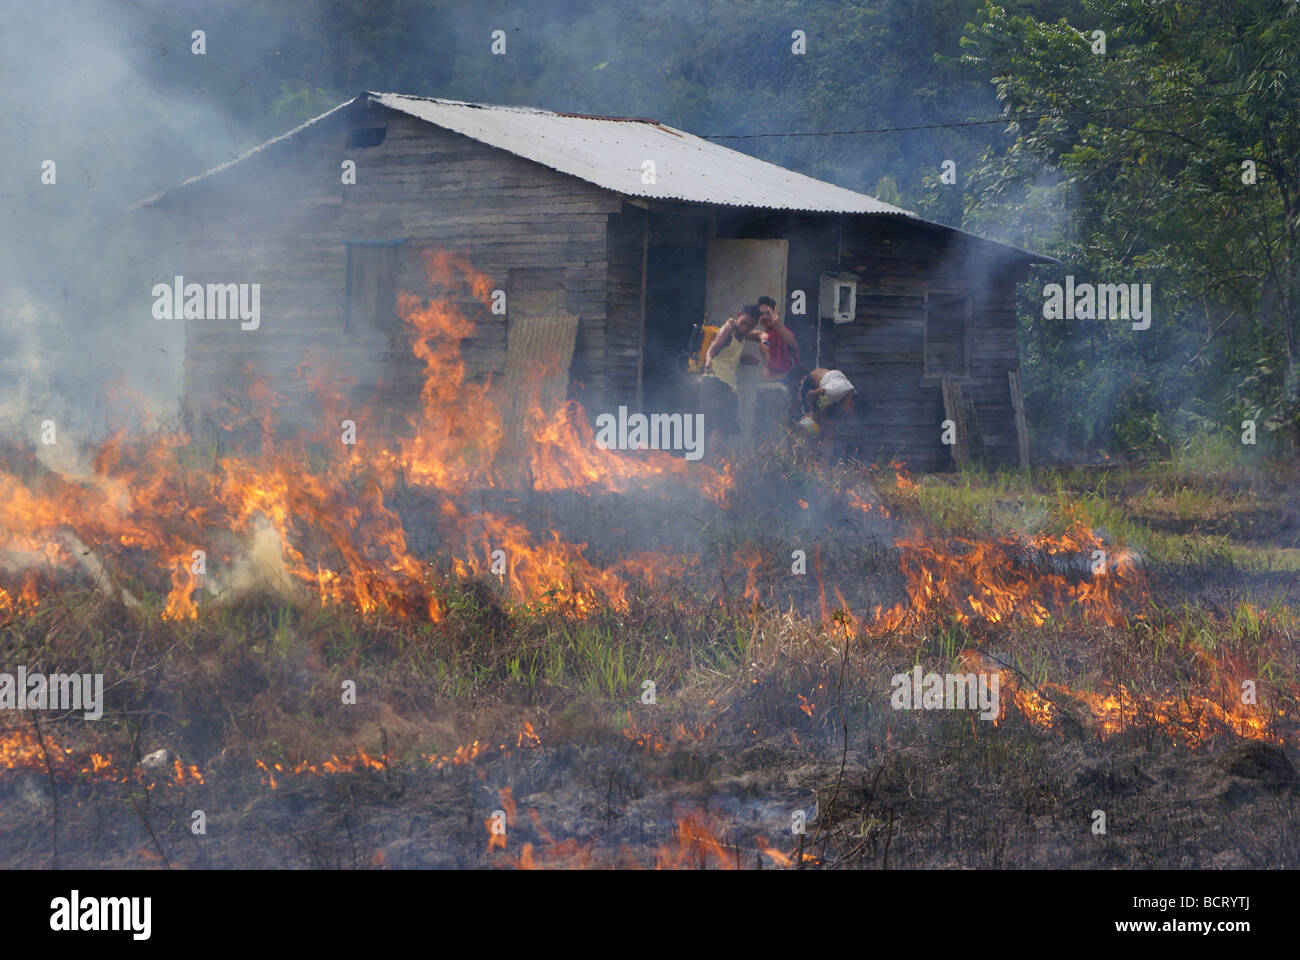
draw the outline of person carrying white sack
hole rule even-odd
[[[838,420],[854,411],[853,401],[856,394],[854,386],[841,371],[822,368],[816,368],[805,377],[800,386],[801,411],[803,415],[800,424],[809,434],[820,439],[822,461],[828,464],[833,453]]]

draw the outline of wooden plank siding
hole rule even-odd
[[[606,233],[608,216],[622,207],[620,198],[595,186],[400,113],[363,107],[255,156],[188,189],[174,204],[187,226],[183,272],[189,282],[261,282],[262,326],[258,331],[240,331],[238,322],[190,320],[186,330],[185,403],[187,418],[195,428],[214,426],[209,411],[225,397],[239,401],[256,376],[291,399],[280,412],[312,422],[313,410],[305,385],[292,377],[308,346],[336,373],[321,378],[335,384],[354,378],[357,398],[371,396],[382,382],[381,405],[412,406],[420,391],[422,364],[411,354],[405,336],[379,330],[345,331],[347,240],[406,240],[399,251],[396,287],[424,298],[432,295],[421,252],[438,248],[466,253],[473,268],[491,278],[494,288],[507,289],[512,269],[562,268],[568,310],[581,318],[573,372],[591,398],[602,396],[605,386]],[[504,366],[508,316],[493,316],[485,304],[466,302],[459,306],[477,325],[473,336],[461,344],[468,379],[499,378]],[[355,128],[386,127],[384,141],[373,147],[349,148],[348,133]],[[342,161],[356,162],[356,184],[341,183]]]
[[[642,274],[642,253],[647,211],[635,205],[625,203],[620,214],[610,216],[608,228],[605,343],[606,370],[605,409],[613,410],[622,403],[636,409],[638,362],[641,344]]]
[[[940,442],[943,413],[942,378],[925,376],[925,307],[927,291],[964,290],[972,298],[969,376],[958,378],[963,395],[974,404],[983,439],[985,461],[1015,463],[1018,454],[1007,372],[1017,365],[1015,298],[1017,278],[960,236],[922,228],[900,217],[844,217],[842,235],[837,230],[833,245],[827,229],[799,232],[800,244],[792,238],[791,289],[817,290],[822,271],[844,271],[858,276],[855,322],[839,325],[822,320],[822,366],[841,368],[871,405],[866,417],[846,420],[840,428],[844,442],[865,459],[879,463],[897,459],[917,470],[939,469],[951,464],[951,453]]]
[[[1028,267],[999,258],[997,248],[898,216],[791,215],[762,211],[718,211],[717,235],[738,238],[787,237],[790,241],[787,290],[807,293],[807,314],[793,315],[787,302],[783,315],[798,339],[803,370],[817,365],[818,295],[823,272],[847,272],[858,276],[856,311],[853,323],[820,322],[820,366],[842,369],[871,405],[866,417],[843,420],[839,433],[847,448],[867,461],[882,462],[897,459],[920,471],[950,466],[952,454],[939,442],[943,415],[942,378],[924,376],[925,304],[927,291],[966,290],[972,298],[970,376],[959,378],[963,395],[974,404],[988,462],[1017,463],[1019,455],[1007,373],[1017,366],[1016,286],[1026,277]]]

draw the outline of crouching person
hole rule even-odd
[[[820,443],[820,457],[823,463],[829,464],[834,454],[838,423],[842,418],[856,413],[854,400],[857,395],[854,386],[841,371],[817,367],[804,377],[800,386],[800,401],[802,417],[799,425]]]

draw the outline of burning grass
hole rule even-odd
[[[586,544],[569,542],[554,528],[537,535],[513,516],[475,508],[464,495],[481,490],[610,492],[681,480],[714,503],[726,496],[727,478],[703,465],[688,473],[686,462],[652,450],[629,456],[599,449],[583,410],[570,402],[551,412],[532,405],[523,423],[526,439],[508,445],[501,412],[487,384],[467,383],[458,345],[474,328],[460,305],[464,298],[486,301],[491,281],[454,255],[429,255],[429,283],[442,295],[429,300],[403,294],[401,307],[415,356],[426,368],[419,408],[398,436],[374,436],[363,429],[354,444],[339,442],[346,397],[329,393],[307,363],[299,371],[315,388],[323,417],[317,430],[288,439],[275,434],[275,410],[284,400],[262,382],[252,391],[252,411],[226,424],[244,443],[201,467],[184,434],[117,434],[103,443],[81,471],[48,472],[24,457],[0,476],[0,558],[9,569],[72,571],[89,564],[131,583],[131,593],[166,590],[164,619],[195,619],[204,597],[229,598],[257,587],[368,613],[384,610],[437,621],[444,613],[434,575],[451,571],[461,578],[499,575],[512,601],[544,602],[579,617],[602,605],[624,607],[627,582],[615,569],[594,565],[585,555]],[[394,506],[399,491],[423,492],[424,518],[446,563],[433,571],[409,548],[410,531]],[[19,602],[8,588],[0,602],[6,609]],[[111,578],[98,577],[106,592],[119,592]]]
[[[427,266],[443,298],[402,300],[414,356],[426,366],[425,390],[405,432],[342,446],[327,430],[287,441],[262,432],[218,455],[161,432],[110,437],[79,470],[53,471],[19,450],[0,473],[0,639],[6,663],[105,674],[110,695],[100,727],[52,717],[38,729],[20,719],[0,732],[0,793],[12,788],[40,819],[66,790],[76,803],[131,802],[155,858],[170,859],[137,795],[168,809],[196,791],[258,823],[281,803],[338,812],[331,790],[364,792],[389,826],[431,818],[444,825],[433,865],[794,867],[936,862],[926,848],[894,837],[896,815],[917,835],[997,851],[989,824],[939,830],[910,785],[964,768],[974,798],[992,810],[1006,805],[997,785],[1020,776],[1026,810],[1054,812],[1088,801],[1058,768],[1066,751],[1095,765],[1121,749],[1206,754],[1240,740],[1281,752],[1300,747],[1295,584],[1259,578],[1223,554],[1179,552],[1142,524],[1156,512],[1114,471],[1085,489],[1078,474],[910,476],[903,466],[818,468],[782,444],[715,470],[655,453],[624,455],[598,449],[580,406],[537,407],[507,431],[489,386],[467,383],[457,345],[473,326],[459,303],[484,296],[487,280],[458,258],[437,254]],[[919,664],[937,672],[999,672],[1006,692],[997,721],[889,710],[890,677]],[[284,864],[343,865],[337,853],[301,840],[295,853],[261,835]],[[430,865],[389,840],[376,852],[350,850],[352,865]],[[1286,508],[1279,489],[1253,481],[1232,509]],[[792,805],[825,811],[809,838],[785,845]],[[263,386],[233,433],[270,422],[279,399]],[[484,786],[514,822],[484,838]],[[248,833],[228,847],[234,863],[265,856]],[[146,771],[143,757],[163,746],[179,759]],[[327,425],[341,421],[342,397],[323,394]],[[1200,493],[1170,500],[1182,511],[1205,504]],[[436,798],[433,810],[409,800],[412,793]]]
[[[123,678],[94,747],[75,745],[89,726],[68,720],[43,724],[63,789],[92,789],[99,800],[153,781],[157,804],[196,790],[259,807],[272,795],[327,798],[316,785],[360,778],[383,810],[432,776],[447,817],[465,806],[457,784],[512,782],[541,820],[521,819],[500,849],[451,833],[479,858],[455,863],[522,867],[782,867],[800,862],[795,838],[778,841],[792,807],[827,809],[827,835],[804,851],[807,866],[839,864],[848,855],[883,857],[888,810],[873,808],[861,779],[881,764],[925,749],[941,764],[975,764],[993,784],[1053,750],[1203,750],[1244,738],[1296,747],[1293,689],[1277,655],[1295,645],[1295,622],[1249,607],[1226,619],[1204,611],[1115,625],[1055,617],[1045,625],[936,616],[870,639],[844,614],[826,621],[753,603],[721,604],[718,597],[640,599],[577,620],[545,607],[511,607],[488,589],[448,596],[448,616],[436,624],[252,599],[193,621],[157,621],[98,593],[60,594],[5,631],[6,651],[26,662],[55,666],[75,659],[89,630],[102,634],[89,648],[96,669]],[[889,711],[887,678],[917,662],[935,670],[999,669],[1005,681],[1002,718],[992,726],[949,715]],[[609,820],[599,829],[569,804],[598,784],[618,784]],[[6,774],[47,778],[46,760],[17,729]],[[168,772],[145,781],[140,755],[163,744],[194,774],[174,783]],[[1248,713],[1234,699],[1228,664],[1260,678],[1259,707]],[[829,809],[846,726],[851,785]],[[753,791],[772,799],[757,824],[740,815]],[[340,705],[340,680],[354,679],[361,694],[356,708]],[[640,678],[655,676],[658,705],[640,703]],[[922,855],[906,842],[889,853],[897,864]],[[611,774],[585,770],[594,749]],[[716,809],[694,822],[683,812],[706,808],[712,796]],[[655,826],[628,833],[632,813]],[[383,865],[415,864],[389,851]],[[1219,640],[1212,649],[1198,639],[1212,630]],[[804,771],[790,784],[779,771]]]

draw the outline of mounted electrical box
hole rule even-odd
[[[819,301],[819,314],[822,319],[830,319],[839,324],[852,322],[856,313],[856,292],[858,279],[855,275],[843,273],[824,273],[821,277]]]

